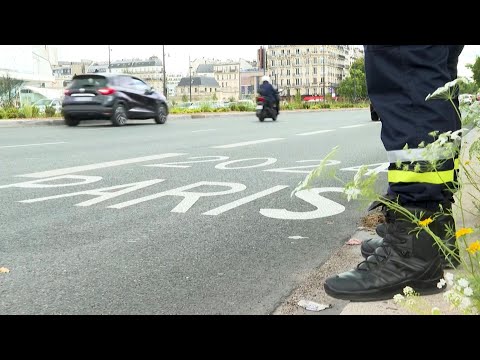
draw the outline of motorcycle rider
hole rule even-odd
[[[269,76],[263,76],[262,79],[262,83],[259,87],[258,92],[261,95],[265,98],[266,104],[268,106],[273,107],[273,103],[274,104],[276,105],[277,113],[278,115],[280,113],[279,102],[279,94],[276,88],[271,84],[271,80]]]

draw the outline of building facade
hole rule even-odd
[[[241,75],[242,71],[247,71],[254,68],[251,63],[240,58],[238,61],[229,61],[213,64],[214,76],[219,85],[219,100],[225,101],[232,100],[239,100],[242,86]]]
[[[176,95],[176,89],[179,83],[183,76],[180,74],[167,74],[167,91],[168,97],[175,97]]]
[[[180,81],[176,89],[176,97],[181,98],[186,97],[189,102],[191,97],[191,101],[210,101],[215,98],[220,99],[219,88],[219,84],[214,78],[210,77],[183,77]]]
[[[328,94],[334,95],[340,82],[348,76],[349,67],[353,61],[355,56],[361,56],[360,52],[355,51],[353,45],[269,45],[266,54],[265,65],[266,63],[266,73],[271,77],[273,84],[282,90],[282,95],[290,96],[301,95],[299,96],[317,95],[321,96]]]
[[[163,65],[160,59],[156,56],[153,56],[147,59],[125,59],[113,61],[110,62],[110,70],[108,62],[96,62],[90,65],[87,72],[93,73],[96,72],[100,72],[123,73],[135,76],[145,81],[159,91],[163,91]]]

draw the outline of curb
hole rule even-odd
[[[28,126],[55,126],[64,125],[64,121],[63,118],[57,118],[53,119],[20,119],[0,120],[0,127],[12,127],[19,126],[17,127]],[[222,112],[220,113],[197,113],[185,115],[186,114],[170,114],[168,118],[175,119],[198,119],[218,117],[237,117],[250,116],[254,115],[254,112]],[[351,111],[364,110],[369,108],[339,108],[337,109],[316,109],[294,110],[283,110],[282,113],[305,113],[318,112],[341,111]]]

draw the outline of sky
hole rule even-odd
[[[262,45],[165,45],[166,62],[166,69],[168,73],[174,73],[185,74],[188,70],[188,61],[189,55],[192,60],[200,57],[223,59],[235,59],[256,60],[256,50]],[[58,52],[59,60],[74,61],[85,59],[104,61],[108,61],[108,45],[51,45],[58,48]],[[111,60],[116,60],[135,57],[142,58],[146,58],[156,54],[160,59],[162,56],[162,45],[111,45]],[[471,71],[464,66],[468,63],[474,63],[476,55],[480,56],[480,45],[466,45],[459,59],[459,76],[464,76],[471,77]]]
[[[247,60],[256,60],[256,52],[260,45],[165,45],[166,61],[166,69],[167,73],[186,74],[188,70],[189,55],[192,60],[203,57],[207,58],[228,59],[236,60],[240,58]],[[58,49],[58,56],[59,60],[70,61],[79,61],[82,59],[87,59],[99,61],[108,61],[108,45],[49,45]],[[147,58],[155,54],[162,59],[162,45],[111,45],[111,60],[116,60],[130,58]],[[29,52],[29,46],[9,45],[0,45],[0,68],[7,68],[14,63],[15,67],[23,66],[27,68],[31,67],[31,56]],[[476,55],[480,56],[480,45],[466,45],[459,59],[459,76],[464,76],[471,77],[471,71],[464,66],[468,63],[474,63]]]

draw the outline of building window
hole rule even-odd
[[[290,76],[290,69],[287,69],[286,72],[287,72],[287,76]]]
[[[296,65],[300,65],[300,59],[296,58],[298,59],[294,59],[297,61],[295,61]]]
[[[280,85],[283,86],[283,79],[280,80]]]
[[[317,64],[317,57],[314,57],[313,59],[313,63],[316,64]]]
[[[287,86],[290,86],[290,79],[288,79],[286,80]]]
[[[296,54],[299,55],[300,53],[300,49],[296,49]]]
[[[198,88],[194,88],[194,92],[197,93],[198,92]]]
[[[301,79],[297,78],[296,80],[295,78],[295,83],[297,86],[301,85]]]
[[[207,88],[205,88],[205,92],[207,92]]]
[[[290,49],[287,50],[287,55],[290,55]]]
[[[313,79],[313,84],[317,84],[317,79],[315,76]]]
[[[275,63],[273,59],[271,62],[271,66],[274,67],[275,65]]]
[[[300,69],[298,68],[295,69],[295,74],[298,75],[300,75]]]
[[[313,70],[313,74],[316,75],[317,73],[317,67],[314,67]]]

